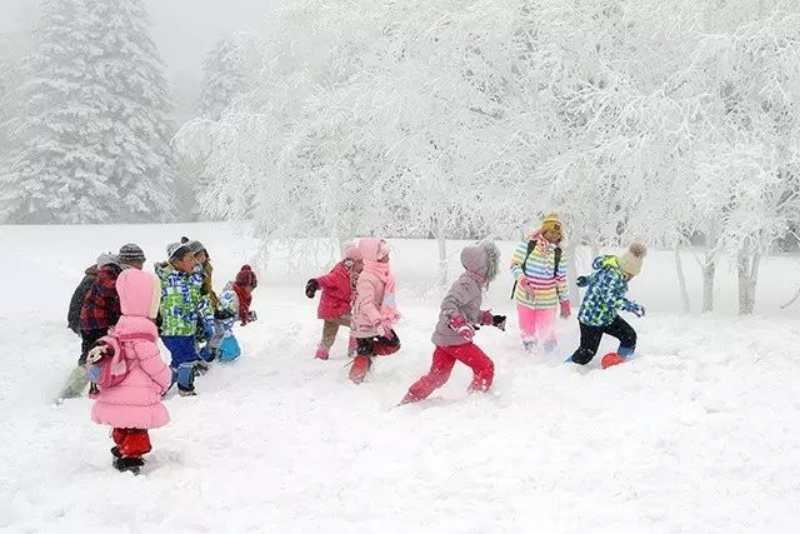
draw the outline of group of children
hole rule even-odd
[[[375,356],[399,350],[399,341],[393,327],[398,317],[394,299],[395,284],[389,268],[389,250],[383,240],[362,239],[359,244],[345,247],[345,258],[327,275],[309,280],[306,286],[306,295],[313,299],[317,290],[322,290],[318,315],[323,321],[323,335],[315,357],[327,360],[339,326],[351,327],[350,354],[356,351],[349,377],[356,383],[362,382]],[[472,341],[479,326],[493,326],[505,331],[506,317],[481,308],[483,293],[497,276],[500,254],[494,242],[482,242],[462,249],[461,262],[465,271],[453,284],[442,302],[438,321],[432,339],[435,347],[429,372],[410,387],[401,404],[423,400],[447,381],[456,361],[460,361],[473,370],[472,391],[487,391],[491,386],[494,375],[494,362]],[[512,296],[517,305],[518,320],[524,349],[531,353],[541,347],[545,354],[553,355],[558,349],[555,327],[557,313],[566,320],[572,314],[568,290],[566,264],[561,246],[563,238],[562,224],[556,214],[546,216],[540,227],[514,249],[510,270],[515,281]],[[625,310],[644,317],[644,308],[626,298],[629,280],[640,273],[647,247],[634,242],[622,256],[600,256],[593,261],[593,273],[576,279],[577,286],[587,288],[578,316],[581,335],[580,346],[566,361],[585,366],[596,355],[603,333],[616,337],[621,343],[612,358],[603,362],[604,366],[622,362],[635,352],[636,332],[618,313]]]
[[[91,380],[90,396],[96,400],[92,412],[93,421],[112,426],[114,466],[121,470],[138,470],[143,464],[142,456],[151,450],[147,429],[161,427],[170,420],[161,399],[174,384],[181,396],[195,396],[195,375],[205,373],[211,360],[230,361],[240,356],[240,347],[232,331],[236,322],[245,325],[257,318],[250,308],[252,292],[257,286],[257,278],[251,267],[245,264],[218,297],[213,288],[211,258],[201,242],[184,238],[167,246],[167,261],[155,264],[155,275],[144,272],[145,254],[137,244],[125,244],[117,254],[102,254],[95,265],[86,269],[84,278],[71,299],[67,325],[82,337],[82,350],[77,367],[61,397],[78,396]],[[156,343],[159,337],[172,356],[169,368],[161,361]]]
[[[112,427],[114,465],[119,469],[137,471],[143,464],[142,456],[151,450],[148,429],[163,426],[170,419],[161,399],[174,383],[181,395],[195,395],[194,377],[207,369],[207,361],[235,359],[241,352],[232,330],[237,321],[244,325],[257,318],[249,308],[258,279],[246,264],[218,297],[213,290],[210,256],[202,243],[184,238],[167,246],[167,261],[154,265],[157,278],[142,271],[146,257],[138,245],[125,244],[117,255],[103,254],[87,271],[70,304],[69,325],[82,336],[82,351],[79,363],[100,386],[90,393],[97,400],[92,411],[92,420]],[[328,274],[309,280],[304,290],[309,299],[322,291],[317,315],[323,322],[322,337],[314,357],[326,361],[341,326],[350,328],[348,348],[352,361],[349,377],[355,383],[362,383],[376,356],[396,353],[401,345],[395,328],[400,316],[395,302],[396,282],[391,270],[389,245],[384,239],[364,238],[345,246],[343,259]],[[429,371],[412,385],[399,404],[421,401],[447,382],[457,360],[473,369],[470,391],[489,391],[494,377],[494,363],[472,340],[482,325],[505,330],[506,317],[482,308],[483,295],[499,272],[500,252],[494,243],[486,241],[462,249],[463,274],[455,281],[442,302],[432,339],[435,346]],[[541,347],[545,354],[554,354],[558,348],[554,325],[558,312],[563,319],[571,316],[566,270],[561,246],[563,231],[557,215],[546,216],[540,228],[516,247],[510,263],[523,348],[530,353]],[[636,332],[618,313],[624,309],[642,318],[645,308],[625,298],[629,281],[640,272],[647,248],[636,242],[621,256],[600,256],[593,261],[593,273],[575,280],[586,291],[578,316],[581,335],[580,346],[567,361],[584,366],[596,355],[603,334],[614,336],[621,342],[615,356],[621,361],[632,355],[636,347]],[[156,343],[159,336],[172,356],[169,368],[160,360]]]

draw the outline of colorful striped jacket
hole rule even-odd
[[[591,275],[578,277],[577,282],[578,287],[587,287],[578,316],[579,321],[587,326],[602,327],[611,324],[617,316],[620,309],[636,313],[641,311],[641,306],[625,297],[628,289],[628,284],[625,279],[617,257],[609,255],[597,257],[592,264],[594,271]]]
[[[196,335],[198,320],[213,330],[214,320],[213,312],[208,295],[202,294],[203,272],[182,273],[169,264],[155,264],[155,271],[161,282],[161,296],[160,310],[162,322],[161,331],[161,336],[192,336]]]
[[[536,245],[525,263],[525,259],[528,249],[528,240],[518,244],[512,255],[511,270],[514,279],[519,282],[525,275],[533,289],[532,293],[526,291],[517,283],[514,297],[518,303],[527,307],[538,309],[546,309],[558,307],[559,303],[569,299],[566,272],[566,259],[562,254],[557,270],[555,266],[556,246],[549,242],[537,231],[530,239],[536,241]]]

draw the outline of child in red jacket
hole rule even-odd
[[[322,293],[318,309],[318,318],[323,320],[323,327],[322,338],[315,355],[317,359],[325,360],[329,359],[329,352],[334,343],[340,326],[351,327],[351,299],[355,283],[359,274],[364,267],[358,247],[354,244],[348,244],[345,248],[344,259],[338,263],[334,267],[328,274],[308,281],[305,290],[307,297],[313,299],[317,290],[321,289]],[[348,353],[354,353],[356,348],[356,341],[351,335],[348,348]]]

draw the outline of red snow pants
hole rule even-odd
[[[433,356],[432,363],[429,373],[422,377],[409,388],[409,392],[406,398],[410,401],[415,401],[427,398],[433,391],[446,383],[450,376],[453,367],[456,361],[460,361],[472,369],[474,375],[469,390],[474,391],[486,391],[491,387],[494,373],[494,365],[492,361],[479,347],[472,343],[462,345],[452,346],[437,346]]]
[[[148,433],[146,429],[122,428],[114,428],[112,432],[112,438],[118,447],[120,452],[123,457],[139,457],[151,451],[151,444]]]

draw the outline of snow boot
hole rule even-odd
[[[197,394],[193,386],[191,389],[186,389],[179,386],[178,391],[179,395],[183,397],[196,396]]]
[[[400,402],[398,405],[399,406],[420,401],[421,399],[418,398],[409,391]]]
[[[115,446],[110,449],[111,454],[118,459],[122,457],[122,454],[120,450],[119,446]]]
[[[320,345],[317,350],[315,356],[316,359],[324,360],[328,360],[329,358],[329,350],[325,347],[321,345]]]
[[[121,472],[129,471],[135,474],[139,474],[141,468],[144,464],[143,458],[139,457],[121,457],[114,460],[113,464],[116,469]]]
[[[533,340],[529,340],[527,341],[523,341],[523,347],[524,351],[530,354],[534,353],[536,351],[537,347],[537,342]]]
[[[350,380],[356,384],[359,384],[363,382],[371,366],[371,359],[369,356],[359,355],[353,359],[349,375]]]

